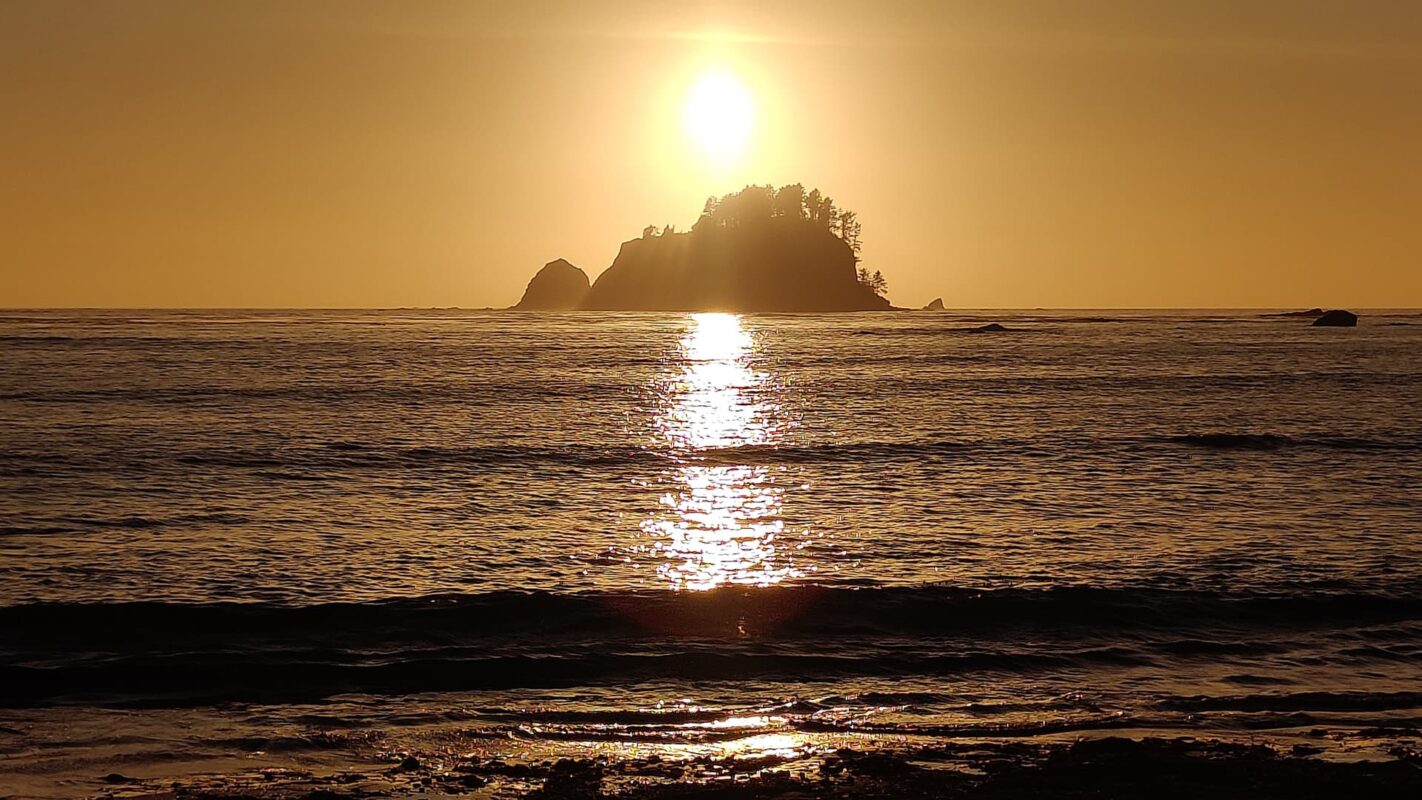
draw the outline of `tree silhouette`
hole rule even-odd
[[[807,195],[804,202],[806,214],[805,217],[811,221],[816,221],[817,209],[820,207],[822,198],[821,193],[816,187],[810,191]]]
[[[748,185],[740,191],[718,197],[709,197],[694,228],[705,227],[736,227],[753,224],[773,219],[787,219],[804,221],[824,227],[858,251],[861,229],[854,212],[837,208],[832,198],[816,189],[806,191],[802,184],[792,184],[777,188],[768,185]]]
[[[858,254],[862,248],[860,239],[861,227],[855,212],[847,210],[841,210],[838,217],[837,228],[838,234],[851,248],[856,253],[856,263],[859,258]]]
[[[815,188],[807,192],[803,184],[796,183],[776,188],[770,185],[748,185],[740,191],[707,199],[700,217],[693,227],[693,231],[708,228],[732,228],[769,223],[774,220],[791,221],[824,228],[846,243],[853,252],[855,264],[861,264],[862,226],[855,212],[837,207],[832,198]],[[882,297],[887,291],[887,282],[880,271],[871,272],[860,265],[857,270],[858,281]],[[669,225],[661,230],[663,234],[674,232],[675,228]],[[656,229],[653,225],[650,229],[655,235]]]
[[[803,185],[798,183],[781,187],[775,195],[772,207],[773,214],[778,217],[787,217],[797,219],[806,219],[805,205],[806,193]]]
[[[887,281],[879,270],[870,273],[867,267],[861,266],[857,269],[858,282],[870,289],[876,294],[881,296],[885,296],[887,292]]]

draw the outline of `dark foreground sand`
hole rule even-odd
[[[1153,798],[1422,798],[1422,752],[1415,744],[1395,747],[1386,761],[1343,762],[1322,760],[1306,745],[1283,753],[1268,746],[1191,740],[1105,738],[1060,745],[1011,742],[945,744],[868,752],[841,750],[795,766],[772,759],[661,758],[593,759],[515,764],[495,759],[471,759],[431,766],[411,758],[376,773],[343,773],[325,776],[286,771],[157,786],[113,775],[102,797],[202,798],[209,800],[239,798],[512,797],[551,798],[617,797],[632,800],[671,798],[771,798],[779,800],[818,798]]]

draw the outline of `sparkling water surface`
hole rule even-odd
[[[1077,585],[1276,589],[1323,580],[1387,586],[1418,578],[1422,483],[1422,317],[1368,315],[1357,330],[1313,329],[1304,321],[1237,312],[758,315],[194,311],[190,312],[7,312],[0,328],[6,358],[0,372],[0,553],[0,601],[251,601],[305,603],[512,589],[562,592],[802,583],[1036,587]],[[967,333],[987,318],[1009,325],[1008,333]]]
[[[1236,311],[895,313],[816,315],[478,313],[455,311],[6,311],[0,318],[0,795],[52,797],[210,787],[231,793],[365,781],[459,780],[461,766],[604,755],[610,781],[668,762],[710,781],[769,765],[795,771],[838,749],[1121,734],[1269,742],[1338,759],[1390,757],[1422,711],[1422,314],[1367,311],[1357,329],[1313,329],[1307,320]],[[409,756],[424,764],[417,774],[390,770]],[[113,771],[135,779],[116,788],[100,779]],[[988,321],[1010,330],[973,333]]]

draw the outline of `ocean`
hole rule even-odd
[[[1367,310],[1354,330],[1250,311],[1006,311],[787,315],[345,311],[5,311],[0,317],[0,795],[50,797],[342,786],[388,791],[515,793],[543,785],[558,759],[595,759],[603,788],[640,782],[738,780],[773,769],[789,775],[878,748],[1079,741],[1103,735],[1265,744],[1338,761],[1380,758],[1416,743],[1422,706],[1422,313]]]

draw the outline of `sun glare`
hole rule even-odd
[[[726,162],[735,159],[744,151],[754,121],[755,109],[751,95],[742,82],[732,74],[722,71],[711,71],[701,75],[688,93],[684,108],[684,121],[687,133],[700,149],[715,162]]]
[[[799,576],[780,541],[786,529],[781,514],[783,488],[774,472],[764,465],[707,462],[706,453],[774,444],[781,433],[779,408],[765,398],[772,376],[753,367],[755,340],[736,314],[702,313],[691,315],[689,328],[681,343],[682,371],[670,384],[669,405],[658,420],[663,434],[685,462],[670,473],[670,490],[661,498],[660,507],[641,527],[654,539],[653,547],[666,561],[657,570],[671,588],[701,590],[728,584],[766,586]]]

